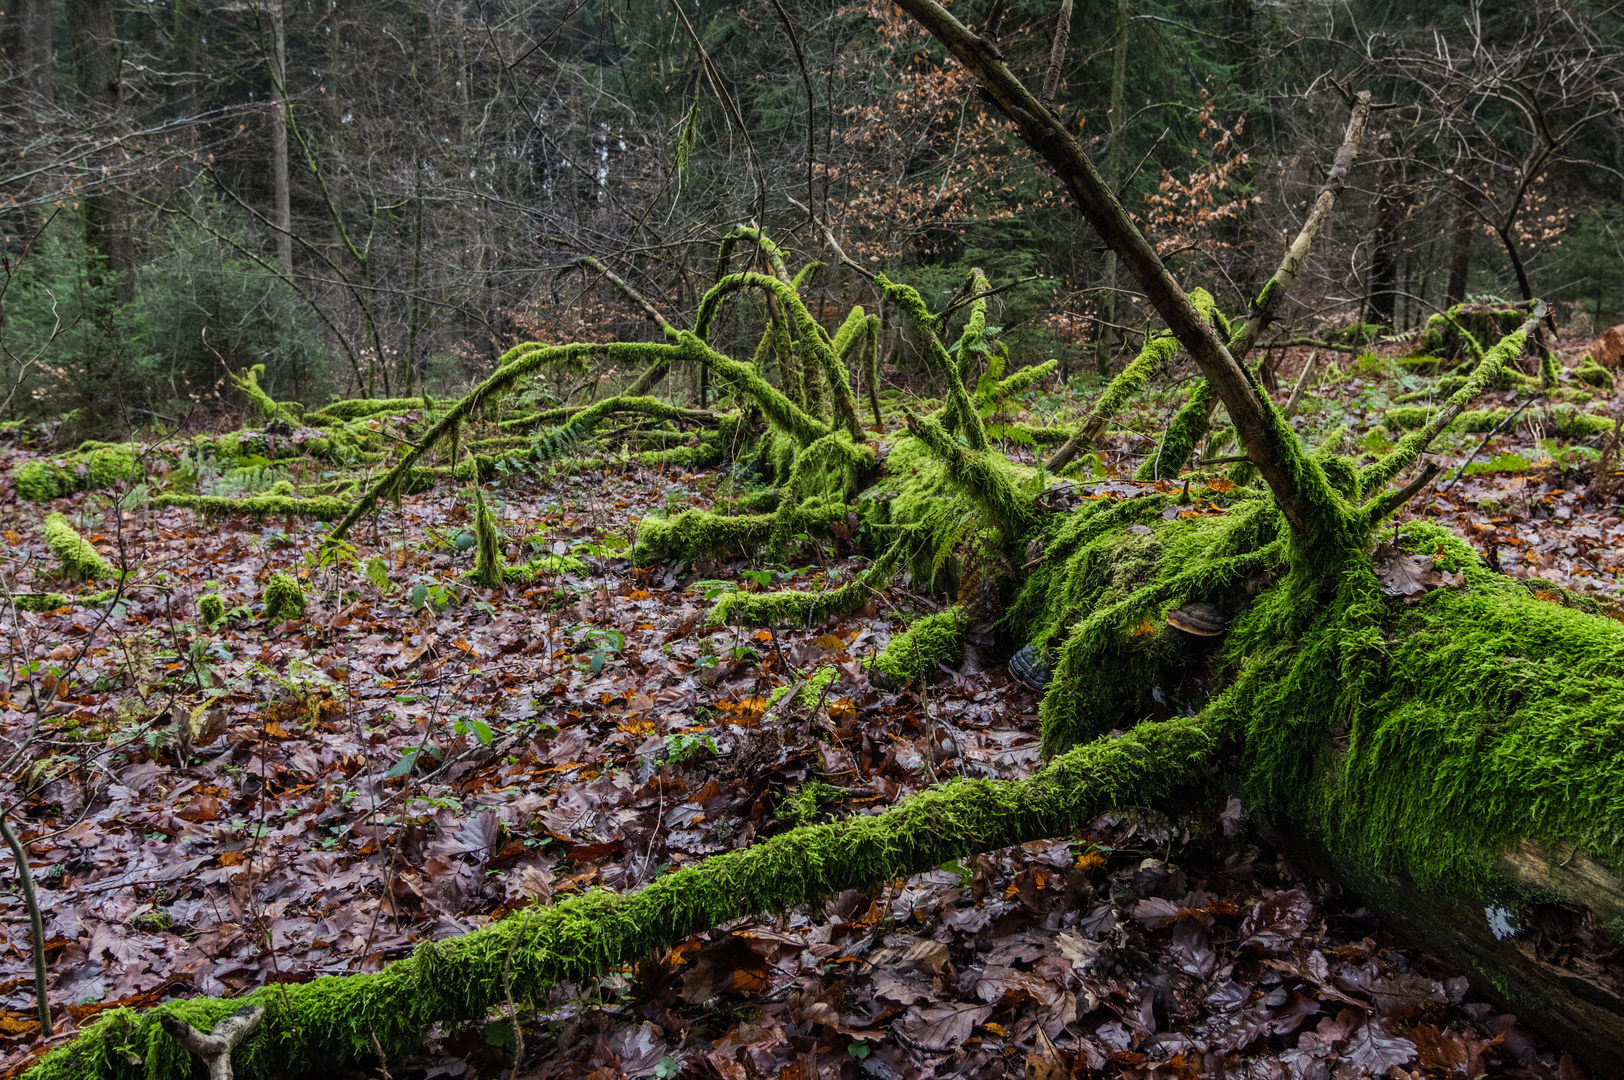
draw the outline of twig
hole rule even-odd
[[[858,263],[847,254],[837,240],[828,224],[820,220],[819,224],[824,234],[826,242],[835,254],[837,261],[850,268],[869,280],[874,281],[876,277],[874,273]],[[786,196],[788,202],[803,210],[807,210],[811,217],[810,210],[793,197]]]
[[[47,991],[47,975],[42,918],[25,849],[5,816],[0,813],[0,834],[11,851],[17,864],[17,876],[29,914],[35,977],[36,1002],[40,1025],[40,1039],[49,1038],[53,1031],[53,1027]]]
[[[1439,488],[1440,492],[1447,491],[1461,478],[1469,464],[1480,454],[1497,435],[1514,421],[1528,405],[1544,396],[1543,394],[1531,394],[1522,401],[1515,410],[1503,419],[1487,434],[1472,452],[1465,457],[1453,475]]]
[[[1288,399],[1283,411],[1288,416],[1296,409],[1317,366],[1320,350],[1314,349],[1310,353],[1303,369]]]
[[[1049,63],[1042,90],[1038,97],[1039,102],[1046,107],[1051,107],[1057,90],[1069,37],[1070,26],[1073,12],[1073,0],[1062,0],[1060,11],[1050,53]]]
[[[257,1005],[244,1008],[216,1024],[211,1032],[203,1033],[175,1014],[166,1012],[160,1016],[160,1024],[167,1033],[189,1051],[202,1058],[208,1070],[210,1080],[232,1080],[231,1052],[259,1027],[264,1015],[264,1006]]]
[[[923,668],[918,636],[916,634],[913,641],[915,656],[915,668],[920,685],[921,702],[925,717],[926,742],[925,749],[925,761],[927,776],[932,784],[938,783],[934,762],[934,725],[929,703],[928,677]]]
[[[1403,506],[1433,478],[1440,470],[1436,464],[1429,462],[1423,471],[1402,488],[1383,495],[1375,504],[1370,515],[1370,522],[1376,523]]]
[[[511,1074],[512,1080],[517,1080],[525,1051],[522,1027],[519,1021],[511,989],[511,968],[514,953],[520,940],[524,938],[527,930],[529,918],[534,906],[525,908],[525,915],[519,931],[512,939],[504,962],[503,977],[504,993],[508,1010],[510,1024],[515,1044],[513,1069]]]

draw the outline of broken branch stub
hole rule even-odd
[[[189,1051],[203,1060],[208,1070],[210,1080],[232,1080],[231,1052],[258,1028],[264,1017],[265,1009],[260,1004],[244,1007],[216,1024],[211,1032],[204,1033],[173,1013],[160,1014],[160,1024],[167,1033]]]

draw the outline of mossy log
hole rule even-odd
[[[263,987],[239,999],[192,998],[141,1012],[126,1008],[104,1011],[70,1044],[49,1053],[26,1074],[32,1080],[165,1080],[192,1075],[193,1059],[165,1030],[161,1017],[169,1014],[205,1031],[246,1005],[265,1008],[263,1023],[232,1056],[237,1077],[289,1080],[378,1064],[380,1048],[393,1065],[417,1047],[434,1026],[481,1020],[511,992],[515,1000],[540,1000],[552,985],[588,980],[621,964],[652,956],[691,935],[745,915],[792,910],[849,889],[919,873],[972,854],[1066,833],[1108,810],[1148,803],[1174,809],[1205,784],[1205,764],[1221,744],[1220,734],[1198,720],[1144,725],[1120,738],[1076,748],[1025,781],[955,781],[920,794],[883,813],[807,826],[658,878],[640,891],[620,894],[596,890],[505,919],[459,938],[419,945],[412,955],[380,972]]]
[[[81,536],[61,513],[51,513],[44,522],[44,534],[47,545],[60,561],[63,577],[76,582],[102,580],[115,576],[113,568],[103,559],[92,544]]]

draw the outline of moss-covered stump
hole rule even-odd
[[[1415,341],[1412,351],[1415,356],[1475,360],[1497,339],[1516,330],[1526,318],[1526,308],[1521,305],[1473,302],[1460,304],[1429,317]]]
[[[378,972],[265,987],[237,999],[196,998],[143,1012],[121,1008],[102,1013],[68,1046],[52,1051],[26,1074],[31,1080],[164,1080],[193,1075],[194,1061],[162,1028],[158,1017],[167,1011],[204,1030],[248,1004],[265,1007],[264,1023],[233,1055],[235,1075],[246,1080],[332,1075],[347,1068],[377,1066],[380,1047],[393,1065],[418,1046],[433,1027],[480,1020],[503,1001],[508,984],[515,1000],[541,1000],[552,985],[587,980],[624,963],[658,953],[690,935],[746,915],[787,911],[841,892],[919,873],[972,854],[1068,833],[1103,812],[1131,805],[1184,806],[1206,781],[1204,765],[1221,745],[1220,734],[1200,721],[1143,725],[1121,738],[1076,748],[1025,781],[956,781],[921,793],[879,815],[849,817],[837,823],[804,827],[658,878],[640,891],[621,894],[597,891],[517,914],[462,937],[419,946],[412,956]]]

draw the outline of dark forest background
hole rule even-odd
[[[823,253],[822,218],[857,260],[919,286],[932,305],[945,305],[973,265],[1003,286],[994,311],[1015,366],[1058,356],[1071,379],[1096,379],[1146,330],[1148,315],[1101,245],[944,51],[888,3],[616,0],[5,0],[0,32],[0,248],[5,254],[0,336],[5,416],[69,415],[74,432],[172,425],[230,407],[219,395],[225,373],[263,362],[272,395],[320,402],[335,394],[441,394],[469,384],[515,342],[649,338],[657,332],[616,290],[569,266],[576,255],[595,255],[679,323],[713,279],[716,242],[739,222],[759,221],[801,261]],[[1551,300],[1564,335],[1591,335],[1624,318],[1624,22],[1618,4],[1551,0],[1529,3],[1078,0],[1056,103],[1186,286],[1202,285],[1239,311],[1271,270],[1313,196],[1347,119],[1341,91],[1368,89],[1384,104],[1335,219],[1283,313],[1286,332],[1322,334],[1358,322],[1412,330],[1432,312],[1477,295]],[[1034,86],[1042,79],[1059,5],[1015,0],[957,0],[955,14],[996,37],[1014,67]],[[871,299],[867,281],[834,266],[812,279],[830,314]],[[907,368],[910,343],[887,334],[888,363]],[[723,325],[722,347],[753,347]]]

